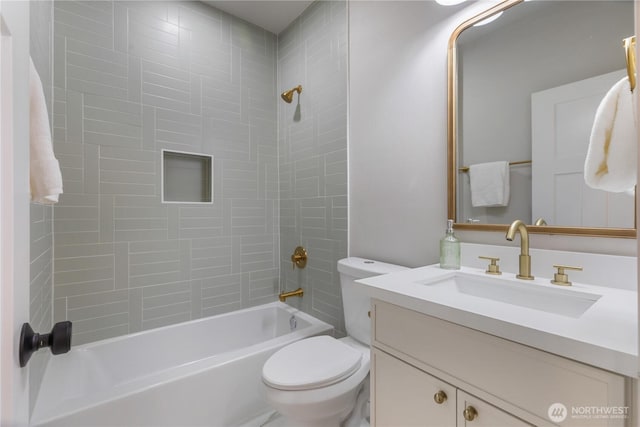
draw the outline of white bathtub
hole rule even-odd
[[[50,358],[31,419],[31,426],[233,426],[269,411],[261,381],[261,366],[276,350],[289,343],[310,336],[329,333],[333,330],[330,325],[278,302],[256,307],[75,347],[67,354]],[[293,314],[298,327],[291,331],[289,322]]]

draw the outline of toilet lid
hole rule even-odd
[[[362,353],[334,338],[327,336],[319,336],[298,341],[279,350],[270,357],[263,367],[263,381],[271,387],[282,390],[307,390],[327,386],[338,382],[348,377],[358,370],[361,364]]]

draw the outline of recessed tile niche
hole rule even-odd
[[[162,203],[213,203],[212,184],[212,178],[213,158],[211,155],[164,150],[162,150]]]

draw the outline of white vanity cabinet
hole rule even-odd
[[[514,426],[529,426],[531,425],[453,386],[374,347],[372,370],[374,374],[374,399],[373,424],[378,427],[460,427],[464,426],[483,427]]]
[[[489,426],[493,427],[538,425],[628,427],[631,420],[620,415],[628,405],[626,389],[630,386],[625,377],[484,333],[376,299],[372,299],[373,342],[372,347],[372,421],[373,427],[428,426]],[[564,404],[566,418],[556,424],[549,419],[549,407]],[[472,420],[466,420],[463,412],[472,406],[478,414]],[[618,415],[588,415],[595,411],[610,411]],[[440,391],[447,395],[446,401],[436,397]]]

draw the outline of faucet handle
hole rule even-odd
[[[490,260],[490,264],[487,266],[487,270],[484,272],[487,274],[497,275],[501,275],[502,273],[499,268],[499,265],[496,263],[501,259],[497,257],[482,256],[477,257],[480,259]]]
[[[291,256],[291,260],[293,265],[293,271],[297,267],[301,269],[305,268],[307,261],[307,253],[305,247],[299,246],[295,248],[294,252]]]
[[[554,263],[553,267],[557,269],[557,273],[554,273],[554,279],[550,281],[553,284],[564,286],[571,286],[572,282],[568,281],[568,274],[565,273],[565,270],[572,270],[581,271],[584,269],[581,267],[562,265],[555,265]]]

